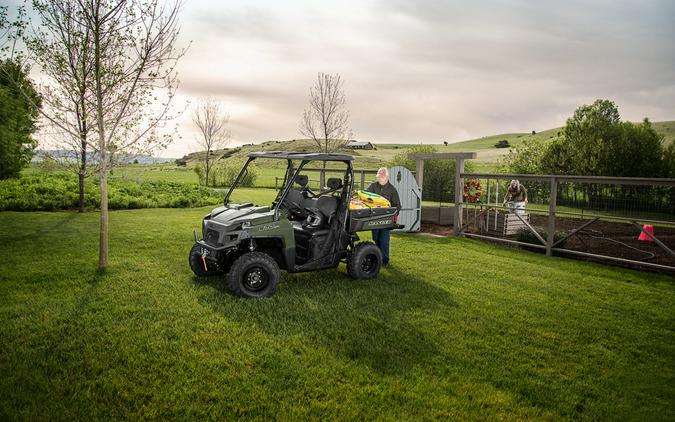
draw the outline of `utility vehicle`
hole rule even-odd
[[[272,295],[275,291],[280,277],[280,268],[292,273],[335,268],[342,262],[346,262],[348,275],[357,279],[369,279],[377,276],[382,264],[381,251],[371,242],[360,242],[357,232],[381,228],[403,228],[395,223],[397,208],[371,208],[351,210],[349,206],[354,186],[352,156],[343,154],[281,152],[252,152],[224,198],[224,204],[205,216],[202,223],[202,240],[194,230],[195,243],[189,254],[189,265],[197,276],[220,275],[229,273],[229,286],[233,293],[245,297],[263,297]],[[238,204],[230,203],[229,199],[245,176],[251,163],[261,158],[285,161],[286,170],[282,185],[271,205],[255,205],[249,202]],[[339,172],[342,177],[326,179],[325,186],[310,187],[309,167],[308,163],[329,168],[331,173]]]

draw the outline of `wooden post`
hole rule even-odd
[[[552,248],[554,243],[555,227],[555,219],[557,196],[557,181],[555,177],[550,178],[550,199],[548,221],[547,239],[546,246],[546,255],[551,257],[552,253]]]
[[[363,170],[361,170],[361,190],[365,190],[365,171]]]
[[[423,180],[424,160],[422,159],[416,159],[416,172],[415,177],[419,187],[423,189]]]
[[[325,169],[320,170],[319,191],[323,190],[325,186]]]
[[[453,231],[456,236],[461,233],[462,225],[462,212],[463,190],[463,179],[461,175],[464,171],[464,158],[457,158],[455,168],[455,200],[454,198],[455,207],[454,224]]]

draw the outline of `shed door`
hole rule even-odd
[[[420,230],[421,218],[421,189],[418,185],[414,176],[407,168],[400,166],[396,166],[389,169],[390,179],[390,183],[396,188],[400,198],[402,208],[399,214],[398,223],[405,225],[405,228],[398,231],[412,232],[416,232]]]

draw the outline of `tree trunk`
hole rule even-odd
[[[84,133],[80,136],[83,138],[81,144],[81,157],[79,173],[79,212],[85,212],[85,203],[84,199],[85,189],[86,160],[87,149],[86,136]]]
[[[99,270],[105,270],[108,265],[108,197],[106,167],[105,161],[102,165],[100,172],[100,237],[99,260]]]
[[[84,191],[85,187],[84,184],[85,180],[85,176],[81,168],[80,171],[78,175],[79,181],[79,207],[78,212],[82,213],[85,211],[84,198]]]
[[[207,149],[207,158],[205,162],[205,186],[208,187],[209,185],[209,176],[210,172],[209,157],[208,158],[209,153]]]
[[[108,212],[107,161],[107,155],[108,149],[107,144],[103,110],[102,68],[101,45],[101,28],[99,11],[100,3],[96,3],[94,13],[94,59],[95,93],[97,113],[96,117],[99,137],[100,165],[99,177],[100,189],[100,232],[99,255],[99,270],[101,271],[106,269],[108,265]]]

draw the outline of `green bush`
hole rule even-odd
[[[232,160],[226,160],[218,166],[214,167],[214,171],[216,183],[216,186],[225,187],[233,186],[232,185],[236,179],[245,163],[244,161],[230,159]],[[250,163],[245,174],[243,176],[238,185],[240,187],[253,187],[258,176],[258,169],[254,163]]]
[[[108,183],[110,209],[128,209],[166,207],[168,208],[197,207],[219,203],[223,199],[221,195],[206,187],[168,182],[142,182],[111,178]],[[78,208],[78,182],[75,176],[64,173],[51,173],[26,176],[21,178],[0,181],[0,211],[12,210],[16,211],[61,210]],[[85,199],[85,208],[98,208],[100,204],[100,192],[97,179],[86,180]]]

